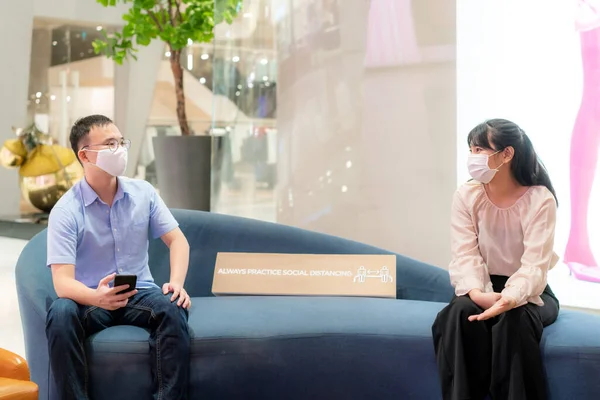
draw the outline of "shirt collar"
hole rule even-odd
[[[100,198],[84,177],[81,181],[81,187],[84,204],[87,207]],[[131,196],[131,192],[126,181],[119,177],[117,177],[117,191],[113,203],[123,198],[125,193]]]

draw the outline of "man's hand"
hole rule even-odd
[[[500,293],[494,293],[496,292],[488,293],[484,293],[477,289],[475,289],[469,292],[469,296],[473,302],[474,302],[480,307],[486,310],[492,307],[502,297]]]
[[[137,293],[137,289],[121,294],[116,294],[121,291],[128,289],[129,285],[123,285],[111,288],[108,284],[113,281],[116,274],[114,273],[107,276],[100,281],[95,291],[95,300],[93,305],[108,310],[115,310],[126,306],[129,298]]]
[[[512,309],[516,307],[516,300],[505,297],[501,297],[498,301],[489,308],[480,314],[470,316],[468,321],[483,321],[497,316]]]
[[[172,302],[178,299],[177,304],[179,306],[189,310],[191,306],[191,301],[190,297],[183,287],[182,285],[171,283],[165,283],[162,288],[165,295],[169,293],[173,293],[170,300]]]

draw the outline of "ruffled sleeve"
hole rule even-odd
[[[487,273],[479,248],[477,234],[470,214],[458,190],[454,196],[451,214],[451,244],[452,260],[449,267],[449,271],[451,283],[454,287],[457,296],[465,295],[474,289],[485,290],[485,277]]]
[[[524,228],[524,252],[521,258],[521,266],[508,280],[501,295],[514,299],[518,306],[526,304],[529,298],[541,295],[547,284],[547,273],[553,261],[554,255],[553,251],[557,208],[556,202],[552,194],[548,191],[542,202],[541,206],[535,208],[532,204],[531,210],[538,210]]]

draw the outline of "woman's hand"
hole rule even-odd
[[[483,293],[478,289],[474,289],[469,292],[469,296],[474,303],[485,310],[490,308],[502,297],[500,293],[490,292],[492,293]]]
[[[516,301],[513,299],[505,297],[501,297],[498,301],[489,308],[482,313],[481,314],[473,315],[468,318],[469,321],[484,321],[495,317],[516,307]]]

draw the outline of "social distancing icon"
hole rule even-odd
[[[372,278],[376,279],[380,279],[382,283],[393,283],[394,279],[390,274],[389,267],[385,266],[378,270],[370,270],[372,269],[367,270],[364,266],[358,267],[357,273],[354,278],[354,283],[365,283],[366,279],[370,279]]]

